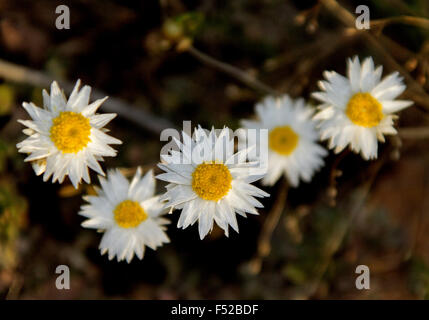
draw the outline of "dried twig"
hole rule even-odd
[[[429,29],[429,19],[421,17],[407,16],[397,16],[395,17],[391,17],[383,19],[373,20],[371,20],[371,27],[376,27],[382,29],[387,26],[391,24],[400,23],[415,26],[426,29]]]
[[[345,159],[345,157],[351,153],[351,148],[346,148],[348,149],[343,150],[336,158],[332,165],[330,173],[330,179],[328,191],[329,202],[332,207],[336,206],[336,200],[338,192],[337,185],[337,178],[341,176],[342,172],[339,168],[340,163]]]
[[[315,57],[313,52],[319,52],[322,50],[327,53],[323,54],[324,58],[334,51],[341,45],[347,45],[349,39],[353,39],[356,33],[351,33],[347,30],[340,35],[336,32],[329,33],[322,35],[314,41],[292,48],[290,48],[285,52],[275,57],[270,58],[264,63],[263,70],[267,72],[273,72],[280,68],[283,68],[296,63],[301,57],[316,58],[320,61],[321,60],[319,54]],[[325,45],[329,42],[329,46]]]
[[[365,31],[360,32],[368,44],[377,51],[377,53],[381,55],[386,64],[390,65],[391,68],[397,70],[404,77],[407,82],[409,87],[409,91],[416,95],[424,96],[424,99],[420,99],[419,103],[427,109],[429,109],[429,96],[418,82],[409,74],[407,70],[398,63],[396,61],[372,33]],[[339,4],[334,0],[320,0],[327,10],[347,27],[351,28],[355,28],[355,17],[346,9]]]
[[[349,208],[350,211],[344,223],[339,223],[338,228],[333,233],[326,246],[326,254],[324,262],[317,267],[315,279],[311,282],[306,291],[306,297],[312,297],[317,291],[324,276],[330,265],[335,254],[340,248],[346,236],[355,222],[358,215],[362,210],[365,204],[371,189],[380,170],[387,160],[387,156],[382,157],[384,158],[378,160],[371,168],[370,176],[358,192],[358,196],[355,201],[353,201]]]
[[[143,128],[157,134],[159,134],[163,129],[175,127],[167,120],[156,116],[143,109],[143,108],[131,105],[121,99],[110,97],[102,106],[104,111],[116,113],[122,117],[130,121],[135,123]],[[26,84],[34,86],[48,88],[55,78],[42,72],[31,69],[2,60],[0,60],[0,77],[1,77],[9,81]],[[66,92],[70,93],[75,84],[68,81],[59,80],[60,85]],[[97,99],[107,96],[104,92],[92,89],[92,98]]]
[[[302,56],[300,60],[295,63],[295,72],[283,83],[278,86],[282,91],[288,92],[296,96],[300,96],[304,90],[308,85],[310,80],[309,76],[314,68],[316,68],[321,62],[329,57],[337,51],[342,46],[346,46],[355,39],[356,32],[350,32],[348,30],[339,35],[337,34],[336,40],[329,41],[329,46],[324,45],[316,49],[306,57]],[[314,52],[319,52],[315,57]]]
[[[271,241],[272,235],[279,222],[281,216],[284,210],[286,202],[288,190],[288,184],[286,179],[282,179],[281,185],[279,190],[274,204],[272,208],[264,222],[258,242],[257,253],[255,257],[250,261],[249,265],[251,273],[256,274],[260,272],[262,264],[264,258],[268,256],[271,250]]]
[[[265,84],[260,81],[254,77],[236,67],[226,63],[218,60],[200,51],[191,45],[188,49],[188,52],[193,56],[202,62],[216,69],[229,75],[250,87],[258,91],[260,91],[266,94],[278,95],[279,94],[276,90]]]
[[[429,127],[403,127],[399,129],[399,135],[401,138],[408,139],[428,139],[429,137]]]
[[[427,16],[420,10],[417,12],[411,8],[402,0],[383,0],[384,4],[396,9],[398,9],[401,13],[405,15],[409,15],[413,16],[418,14],[419,15]]]

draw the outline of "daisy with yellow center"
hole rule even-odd
[[[232,177],[230,172],[227,166],[221,163],[217,163],[207,162],[209,163],[204,163],[197,166],[192,174],[192,188],[199,197],[206,200],[218,201],[228,194],[228,193],[231,188]]]
[[[118,225],[123,228],[133,228],[138,226],[142,222],[146,220],[148,216],[147,214],[138,202],[130,200],[125,200],[118,204],[113,211],[115,220]]]
[[[97,110],[107,98],[97,100],[89,105],[89,98],[91,90],[90,86],[85,86],[80,90],[80,81],[77,82],[68,100],[67,100],[56,82],[52,82],[50,95],[43,89],[43,108],[38,107],[32,103],[23,102],[23,106],[33,120],[17,120],[27,127],[23,132],[29,137],[17,145],[19,152],[29,154],[25,161],[31,162],[36,175],[42,175],[45,182],[52,176],[52,182],[59,181],[61,184],[67,175],[76,189],[82,178],[85,182],[90,183],[88,167],[103,175],[105,175],[98,162],[102,160],[104,156],[116,156],[116,151],[108,144],[118,144],[122,142],[106,134],[103,127],[114,118],[117,114],[96,114]]]
[[[182,210],[177,226],[184,229],[198,221],[200,239],[202,239],[212,230],[214,222],[225,231],[225,236],[229,236],[229,225],[238,233],[237,213],[245,217],[246,213],[258,214],[256,209],[264,206],[254,197],[265,197],[270,195],[250,183],[262,178],[256,162],[250,163],[245,159],[249,149],[242,150],[238,153],[234,153],[234,140],[230,137],[229,128],[224,128],[217,134],[213,128],[209,133],[199,127],[195,131],[192,139],[183,131],[183,143],[175,139],[180,151],[172,150],[170,155],[161,155],[163,161],[158,165],[165,173],[159,174],[157,178],[168,182],[167,191],[160,199],[166,201],[166,208]]]
[[[272,129],[269,134],[269,145],[270,149],[282,155],[286,156],[291,154],[296,148],[298,144],[299,137],[291,127],[286,125],[287,126],[279,126]]]
[[[377,140],[385,142],[384,135],[393,135],[397,133],[393,125],[393,121],[396,117],[394,113],[410,106],[413,102],[409,101],[396,99],[406,88],[397,72],[393,73],[382,79],[382,66],[374,67],[374,63],[371,57],[365,59],[361,66],[358,56],[348,60],[347,72],[348,78],[344,77],[333,71],[323,73],[327,81],[320,81],[319,86],[322,91],[313,93],[314,97],[322,102],[314,119],[320,121],[321,138],[329,141],[329,147],[337,153],[342,151],[348,145],[354,152],[361,154],[365,160],[377,158],[378,148]]]
[[[50,137],[57,149],[64,153],[76,153],[85,148],[90,140],[91,128],[89,119],[84,117],[79,113],[67,111],[68,112],[60,112],[59,116],[53,119],[53,123],[50,129]]]
[[[154,250],[170,241],[165,232],[165,225],[170,222],[161,216],[167,212],[158,196],[154,196],[155,192],[155,179],[151,169],[142,179],[142,173],[139,167],[130,184],[119,170],[108,171],[107,178],[99,177],[101,189],[96,188],[98,195],[83,197],[89,203],[82,206],[79,214],[89,219],[82,223],[83,227],[104,231],[104,234],[99,247],[102,255],[108,253],[109,261],[116,257],[118,261],[126,260],[129,264],[135,255],[140,259],[143,259],[146,246]]]
[[[323,157],[327,155],[327,151],[317,143],[319,136],[314,123],[311,118],[314,111],[307,105],[303,99],[292,100],[288,95],[276,98],[270,96],[266,98],[261,102],[256,105],[257,120],[242,120],[242,126],[247,129],[269,129],[268,142],[268,171],[262,182],[267,185],[274,185],[281,176],[285,175],[290,185],[295,187],[299,185],[300,180],[310,182],[315,172],[321,168],[324,164]]]

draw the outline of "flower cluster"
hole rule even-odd
[[[376,158],[378,153],[378,141],[385,142],[384,135],[397,134],[392,121],[398,117],[393,114],[409,106],[413,102],[395,99],[406,89],[397,72],[382,79],[382,67],[375,67],[371,57],[362,62],[356,57],[348,60],[347,78],[331,70],[324,73],[325,80],[319,82],[320,92],[313,93],[313,97],[321,102],[317,111],[300,98],[293,101],[287,94],[280,97],[267,97],[255,106],[256,119],[240,121],[244,129],[267,130],[268,164],[264,173],[260,169],[260,159],[251,154],[253,146],[241,147],[235,152],[234,140],[228,128],[208,131],[198,126],[192,135],[182,132],[181,141],[174,139],[178,150],[171,150],[168,155],[161,155],[161,162],[158,166],[163,172],[155,177],[168,183],[165,194],[155,196],[155,179],[152,169],[143,176],[139,167],[131,182],[117,169],[108,171],[106,177],[99,163],[105,156],[116,156],[116,151],[109,145],[122,143],[108,134],[105,127],[117,114],[97,114],[97,110],[108,97],[89,103],[91,89],[88,85],[80,89],[80,80],[67,100],[56,82],[52,82],[50,94],[43,90],[43,109],[24,101],[23,106],[32,119],[18,121],[26,127],[23,131],[28,137],[17,145],[19,151],[28,155],[24,160],[31,163],[36,174],[43,175],[43,180],[62,183],[67,175],[75,188],[83,181],[90,183],[89,167],[99,174],[100,187],[95,187],[96,194],[83,197],[87,204],[82,205],[79,214],[87,218],[81,226],[104,232],[99,249],[111,259],[131,261],[134,256],[143,259],[146,246],[154,250],[170,241],[165,231],[169,220],[162,216],[176,209],[181,210],[177,227],[184,229],[197,223],[201,240],[212,230],[215,223],[229,236],[229,227],[238,232],[237,215],[256,214],[263,205],[257,198],[269,197],[268,193],[252,184],[260,179],[263,185],[272,186],[284,175],[291,186],[297,187],[301,181],[310,182],[317,171],[321,169],[328,152],[319,142],[328,139],[328,147],[337,153],[349,146],[351,150],[362,155],[365,160]]]

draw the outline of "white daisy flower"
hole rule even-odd
[[[213,128],[208,134],[199,126],[192,138],[183,132],[183,143],[175,139],[179,151],[172,150],[170,155],[161,155],[163,163],[159,164],[160,168],[166,172],[157,176],[157,178],[168,182],[167,191],[160,199],[167,200],[166,207],[182,209],[177,228],[186,228],[198,221],[200,238],[203,239],[212,229],[214,220],[224,231],[227,237],[229,225],[238,233],[238,227],[236,213],[246,217],[246,213],[258,214],[256,209],[264,206],[254,197],[266,197],[270,195],[251,184],[262,177],[257,162],[247,162],[246,158],[250,148],[244,149],[234,154],[234,141],[230,136],[229,128],[225,128],[217,135]]]
[[[315,123],[311,119],[314,112],[312,108],[306,105],[304,99],[298,99],[294,101],[287,95],[278,98],[270,97],[265,98],[262,102],[257,104],[255,108],[258,118],[256,121],[250,120],[242,120],[243,127],[250,129],[268,129],[268,172],[261,182],[266,185],[274,185],[279,178],[284,174],[291,186],[298,187],[300,179],[306,182],[310,182],[314,173],[324,165],[323,157],[327,155],[327,151],[316,142],[319,138],[319,134],[315,128]]]
[[[103,156],[116,156],[116,151],[108,144],[121,144],[121,141],[106,134],[107,129],[102,128],[114,118],[117,114],[95,114],[97,110],[107,98],[99,99],[89,105],[91,87],[85,86],[79,91],[80,80],[78,80],[68,100],[55,81],[52,83],[50,95],[43,89],[43,108],[38,107],[32,103],[23,102],[23,106],[33,120],[17,120],[28,128],[24,129],[24,133],[29,136],[23,141],[17,144],[19,152],[29,154],[25,161],[31,162],[37,175],[44,173],[43,180],[47,181],[52,175],[52,182],[58,181],[62,183],[67,174],[76,189],[82,178],[85,182],[90,183],[88,167],[103,175],[104,173],[98,162],[103,160]]]
[[[365,160],[377,158],[377,140],[384,142],[384,135],[393,135],[397,133],[393,126],[393,121],[397,116],[392,114],[412,105],[412,101],[400,100],[395,100],[406,88],[397,71],[381,80],[382,72],[382,66],[374,67],[374,63],[371,57],[365,59],[361,65],[357,55],[353,60],[349,58],[347,68],[348,78],[344,77],[333,71],[325,71],[324,76],[327,81],[319,81],[319,87],[324,91],[313,93],[314,97],[323,103],[319,106],[320,111],[315,115],[314,119],[320,120],[321,139],[329,141],[329,148],[334,149],[337,154],[349,145],[354,152],[360,153]]]
[[[84,199],[90,204],[82,205],[79,214],[89,219],[82,223],[82,227],[96,229],[104,233],[99,248],[102,255],[108,252],[108,259],[112,260],[116,255],[118,261],[126,260],[129,264],[135,254],[139,259],[143,258],[146,246],[154,250],[170,241],[165,232],[169,220],[161,217],[165,212],[164,206],[159,200],[160,196],[154,196],[155,190],[155,180],[152,169],[142,178],[140,167],[137,171],[130,184],[119,170],[108,170],[107,179],[99,176],[101,188],[96,188],[97,196],[85,196]]]
[[[30,162],[34,171],[37,176],[41,175],[46,169],[46,158],[44,158],[40,159],[31,161]],[[28,128],[26,128],[22,130],[25,135],[30,136],[31,136],[37,132],[32,129]]]

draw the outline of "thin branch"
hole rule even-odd
[[[386,156],[373,164],[369,178],[358,191],[358,195],[349,207],[349,213],[344,223],[339,223],[338,228],[332,234],[331,238],[328,240],[326,256],[324,262],[317,267],[316,273],[317,275],[308,287],[306,291],[306,296],[310,298],[317,292],[321,282],[329,267],[335,254],[340,248],[351,228],[352,228],[356,221],[357,216],[361,213],[364,206],[376,179],[381,169],[387,160]]]
[[[295,72],[283,82],[278,85],[278,87],[281,91],[288,92],[295,96],[300,96],[306,87],[308,87],[310,79],[309,75],[321,62],[329,57],[339,50],[340,46],[347,46],[350,42],[356,40],[355,35],[358,33],[347,30],[341,34],[337,34],[336,39],[325,43],[325,46],[322,46],[315,50],[309,55],[300,57],[299,61],[295,62]],[[330,45],[326,47],[326,43],[330,43]],[[314,51],[319,54],[314,55]]]
[[[371,45],[382,57],[386,64],[390,65],[391,68],[397,70],[405,79],[408,83],[409,89],[415,93],[417,93],[425,97],[425,99],[421,99],[420,102],[425,108],[429,109],[429,96],[418,82],[409,74],[407,70],[398,63],[396,61],[384,47],[380,42],[379,39],[369,32],[363,30],[361,33],[367,43]],[[347,27],[355,29],[355,17],[346,9],[340,5],[337,1],[333,0],[318,0],[323,4],[327,10]]]
[[[262,264],[264,258],[268,256],[271,251],[271,241],[272,235],[279,222],[281,216],[283,212],[285,207],[288,190],[288,184],[285,177],[281,183],[280,189],[278,192],[277,197],[273,206],[267,217],[264,222],[258,242],[257,253],[255,257],[251,260],[249,264],[251,273],[256,274],[260,272]]]
[[[318,58],[318,60],[321,60],[319,56],[315,57],[313,52],[318,52],[318,53],[322,50],[328,53],[323,55],[325,56],[328,55],[337,49],[339,45],[343,44],[347,44],[347,42],[350,38],[354,38],[355,33],[351,33],[346,31],[339,35],[338,32],[329,33],[322,35],[314,41],[292,48],[288,49],[286,52],[279,55],[271,58],[266,61],[264,65],[263,70],[267,72],[272,72],[277,69],[285,67],[292,64],[296,64],[297,60],[303,57]],[[325,45],[329,42],[329,46]]]
[[[254,77],[236,67],[226,63],[218,60],[200,51],[194,47],[190,46],[187,51],[193,56],[199,60],[203,63],[231,76],[236,79],[253,89],[260,91],[266,94],[276,95],[280,94],[276,90],[265,84],[260,81]]]
[[[388,25],[398,23],[410,25],[415,26],[426,29],[429,29],[429,19],[420,17],[408,16],[398,16],[396,17],[391,17],[383,19],[373,20],[371,20],[371,27],[383,28],[387,26]]]
[[[399,135],[401,138],[408,139],[428,139],[429,137],[429,127],[408,127],[404,128],[401,128],[397,131],[399,131]]]
[[[401,11],[402,14],[407,15],[413,16],[417,15],[421,15],[426,16],[422,10],[418,10],[418,13],[417,11],[412,9],[405,3],[401,0],[383,0],[385,6],[386,5],[396,9],[397,10]]]
[[[121,99],[109,97],[102,106],[103,111],[116,113],[120,116],[132,122],[153,133],[158,134],[163,130],[167,128],[172,128],[175,126],[167,120],[156,116],[143,109],[144,108],[131,105]],[[48,88],[55,78],[42,72],[28,68],[2,60],[0,60],[0,77],[12,82],[27,84],[38,87]],[[59,80],[60,85],[66,92],[70,93],[75,85],[68,81]],[[92,89],[92,97],[95,99],[99,99],[108,95],[100,90]]]
[[[337,185],[337,178],[339,178],[342,174],[342,170],[338,169],[341,163],[345,158],[345,157],[351,153],[351,148],[346,148],[348,149],[343,150],[336,158],[332,165],[330,173],[330,181],[329,185],[328,192],[329,201],[331,206],[336,206],[336,201],[338,192]]]
[[[415,252],[418,248],[419,243],[418,241],[421,235],[424,230],[424,225],[423,220],[426,214],[426,209],[429,203],[428,198],[426,195],[428,191],[428,179],[424,176],[424,184],[421,190],[422,204],[421,208],[414,218],[414,225],[412,234],[413,234],[409,248],[404,260],[408,260],[413,257]]]

